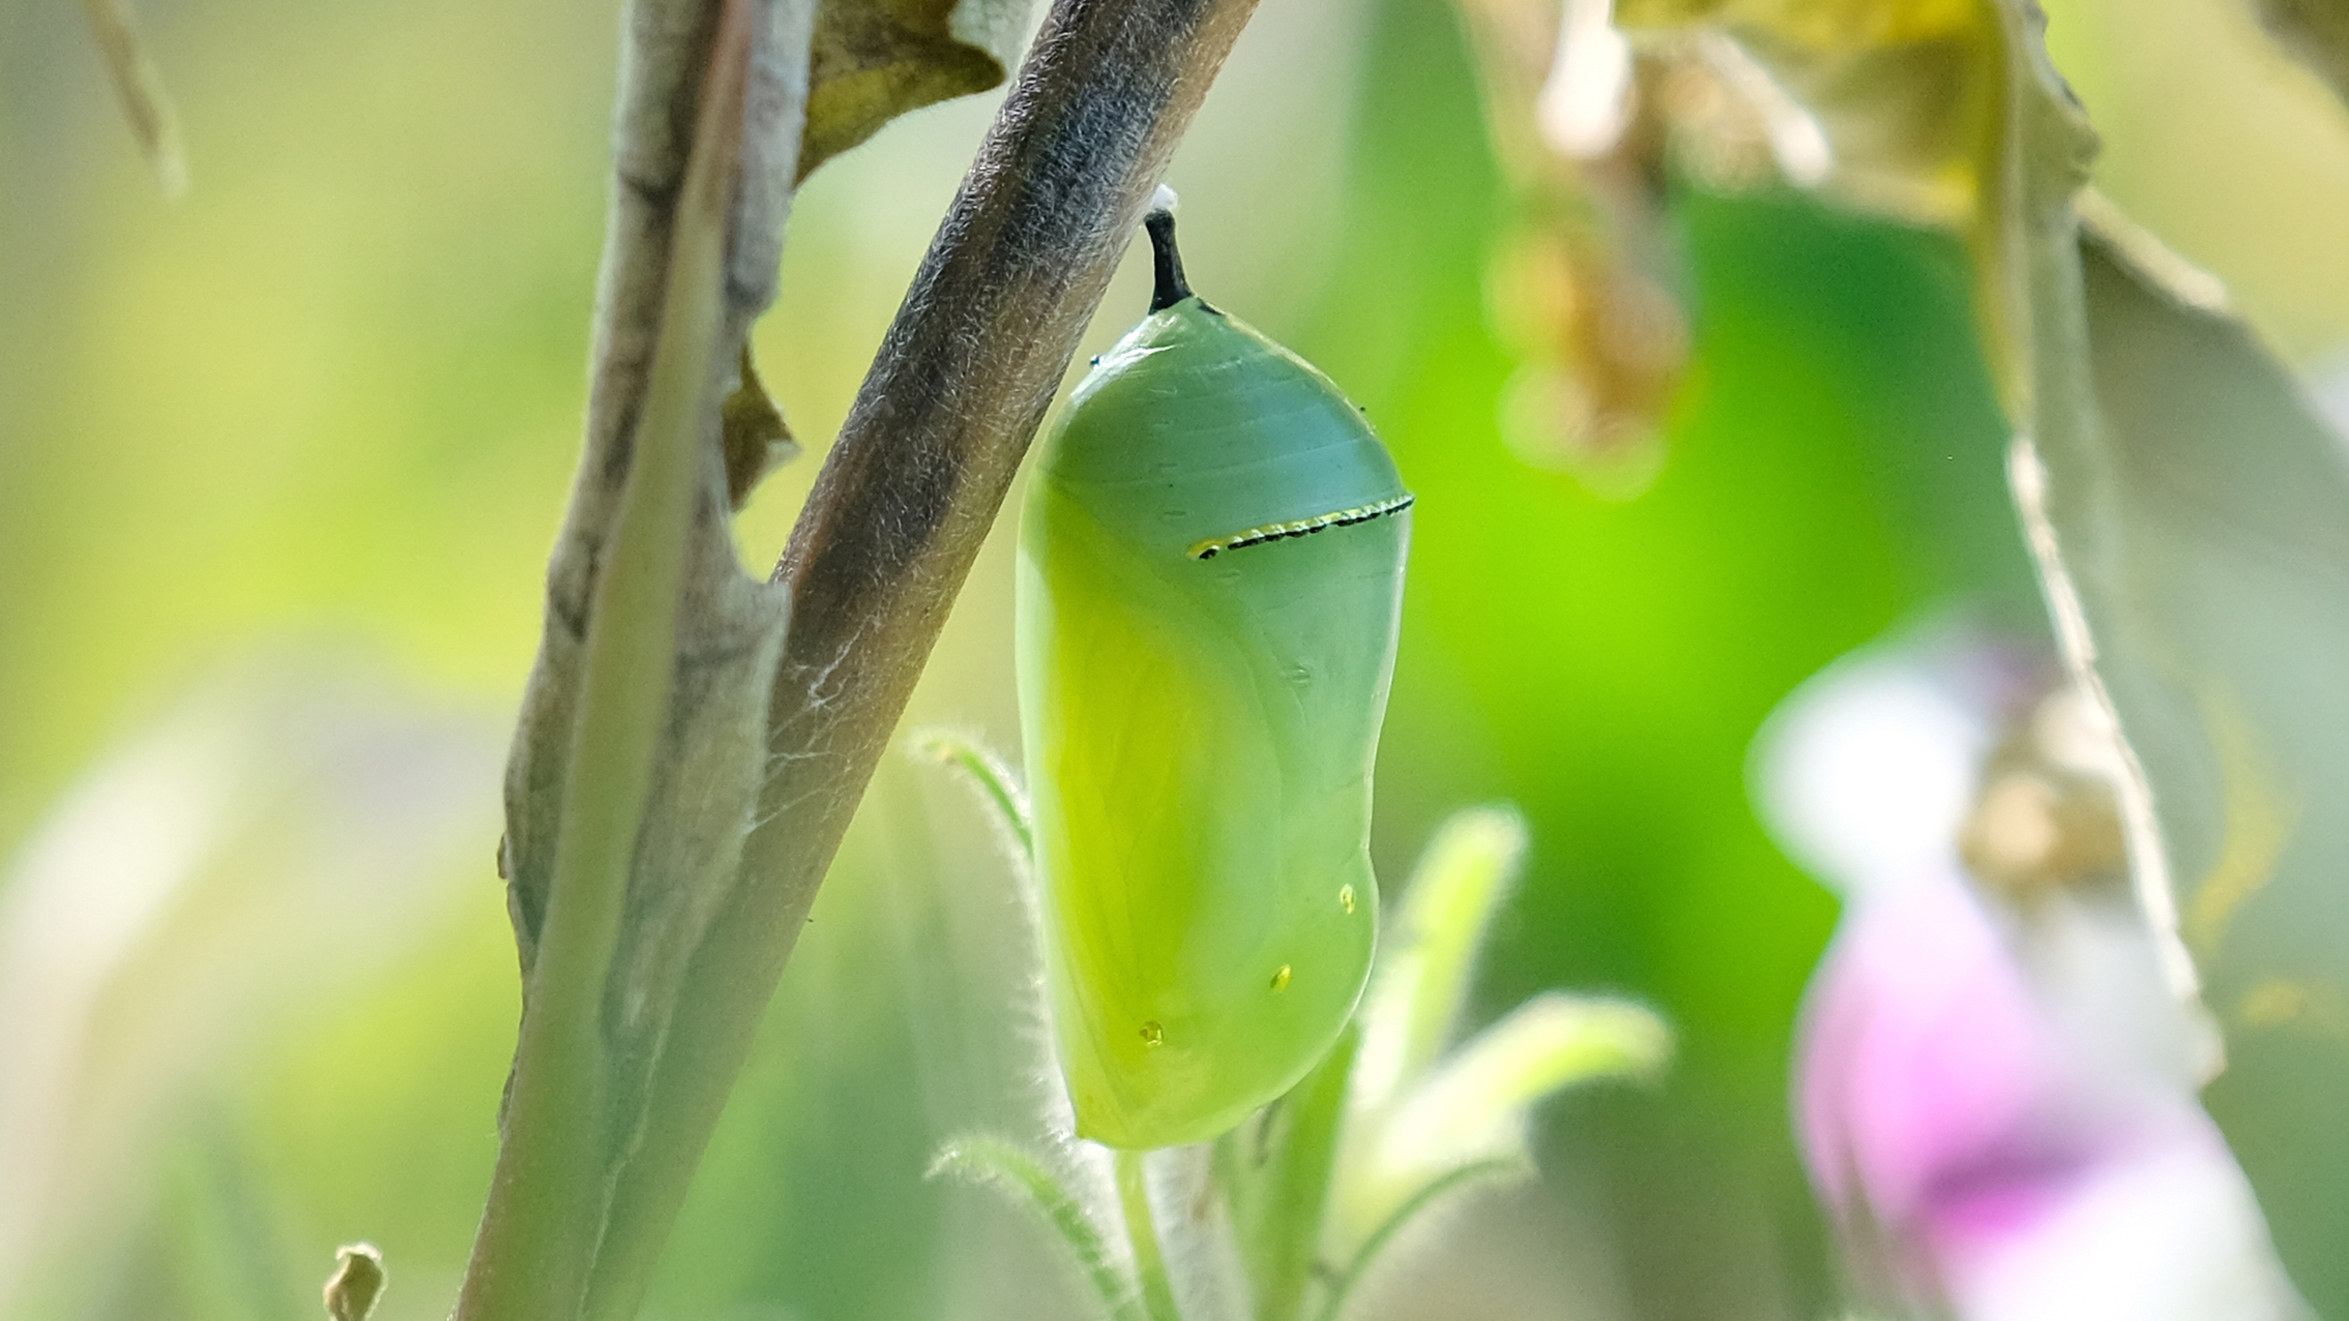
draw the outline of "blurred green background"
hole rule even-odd
[[[541,574],[574,463],[602,213],[616,12],[539,0],[142,5],[188,138],[193,192],[167,205],[135,154],[76,6],[0,2],[0,851],[13,858],[0,889],[0,1317],[309,1316],[337,1242],[371,1238],[391,1263],[386,1321],[444,1315],[482,1202],[516,1009],[513,954],[492,863],[502,742],[537,635]],[[1460,1207],[1393,1266],[1380,1317],[1821,1318],[1835,1309],[1835,1270],[1788,1137],[1786,1059],[1801,990],[1835,905],[1768,845],[1746,804],[1746,744],[1775,702],[1829,659],[1907,620],[1958,607],[2028,624],[2037,605],[1998,474],[2004,436],[1972,346],[1963,258],[1947,238],[1845,217],[1788,193],[1673,198],[1696,343],[1659,479],[1629,503],[1522,465],[1499,440],[1495,402],[1513,366],[1486,313],[1486,266],[1512,214],[1456,16],[1442,0],[1265,0],[1175,166],[1193,282],[1327,370],[1368,409],[1420,499],[1374,849],[1392,879],[1450,809],[1508,798],[1532,823],[1529,875],[1484,965],[1484,1017],[1547,985],[1619,991],[1658,1006],[1679,1031],[1680,1059],[1659,1086],[1575,1094],[1545,1111],[1541,1185]],[[1025,1132],[1044,1073],[1020,910],[976,808],[931,768],[886,763],[821,899],[671,1248],[650,1314],[703,1319],[1077,1316],[1044,1236],[988,1195],[923,1179],[938,1142],[973,1126]],[[2349,127],[2338,108],[2216,0],[2052,2],[2051,45],[2107,136],[2099,183],[2183,250],[2228,278],[2252,319],[2296,361],[2318,363],[2349,335]],[[790,229],[780,305],[755,332],[761,363],[811,454],[769,481],[740,523],[746,561],[771,561],[996,98],[917,112],[808,182]],[[908,715],[1013,747],[1008,520],[981,559]],[[1103,347],[1142,311],[1147,274],[1129,260],[1083,353]]]

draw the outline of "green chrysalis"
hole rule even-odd
[[[1210,1139],[1293,1086],[1332,1045],[1359,997],[1371,963],[1377,892],[1367,853],[1372,764],[1391,679],[1411,504],[1390,457],[1356,408],[1316,368],[1189,293],[1173,243],[1170,212],[1148,217],[1159,277],[1150,315],[1095,364],[1045,445],[1024,508],[1017,587],[1019,689],[1055,1030],[1080,1134],[1118,1148],[1154,1148]]]

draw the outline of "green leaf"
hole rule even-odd
[[[1465,1167],[1531,1168],[1524,1130],[1531,1105],[1563,1087],[1599,1077],[1650,1073],[1669,1055],[1670,1032],[1652,1012],[1634,1004],[1547,992],[1535,997],[1439,1062],[1469,990],[1477,947],[1519,869],[1527,842],[1524,821],[1511,806],[1490,806],[1459,811],[1442,825],[1413,875],[1356,1024],[1362,1044],[1351,1071],[1344,1130],[1322,1242],[1346,1254],[1379,1237],[1398,1212]]]
[[[1414,1161],[1452,1161],[1523,1148],[1526,1111],[1537,1101],[1567,1087],[1607,1077],[1635,1077],[1653,1074],[1670,1057],[1670,1031],[1654,1012],[1633,1003],[1546,992],[1531,999],[1464,1045],[1441,1068],[1416,1085],[1388,1122],[1381,1145]]]
[[[2349,1315],[2349,1151],[2333,1102],[2349,1091],[2349,821],[2349,664],[2349,470],[2340,439],[2313,412],[2293,376],[2222,304],[2218,287],[2101,207],[2082,254],[2096,396],[2104,422],[2090,444],[2041,448],[2046,513],[2101,678],[2160,812],[2156,856],[2178,896],[2177,919],[2226,1040],[2226,1065],[2205,1098],[2255,1185],[2288,1271],[2320,1315]]]
[[[1318,1317],[1320,1321],[1338,1321],[1363,1278],[1402,1231],[1433,1206],[1455,1194],[1477,1186],[1513,1183],[1531,1176],[1533,1167],[1521,1158],[1501,1158],[1454,1167],[1420,1188],[1398,1205],[1369,1234],[1331,1288]]]
[[[1523,819],[1513,807],[1499,805],[1464,810],[1447,819],[1423,854],[1383,940],[1377,966],[1358,1018],[1363,1042],[1352,1085],[1357,1107],[1380,1108],[1440,1055],[1468,994],[1475,956],[1492,917],[1518,873],[1527,840]]]
[[[1670,1056],[1670,1031],[1652,1011],[1631,1003],[1546,992],[1531,999],[1460,1048],[1442,1066],[1418,1082],[1350,1148],[1338,1210],[1340,1239],[1363,1234],[1458,1168],[1490,1162],[1529,1163],[1527,1128],[1531,1106],[1563,1088],[1611,1077],[1638,1077],[1655,1073]]]
[[[908,743],[913,756],[951,767],[965,777],[977,793],[1012,854],[1024,873],[1033,855],[1033,837],[1030,804],[1015,772],[1001,759],[974,738],[950,730],[934,729],[917,732]]]
[[[1108,1247],[1108,1240],[1087,1206],[1037,1155],[1009,1140],[983,1133],[963,1135],[949,1141],[940,1151],[928,1171],[931,1177],[947,1175],[998,1189],[1040,1213],[1071,1252],[1108,1313],[1118,1321],[1144,1321],[1139,1293]]]
[[[811,52],[810,87],[798,171],[802,181],[822,162],[865,141],[889,120],[929,104],[993,88],[1004,80],[1026,27],[1029,0],[822,0],[818,8]]]
[[[1357,1056],[1359,1028],[1350,1026],[1324,1060],[1283,1098],[1216,1144],[1217,1181],[1226,1191],[1243,1260],[1255,1290],[1257,1321],[1291,1321],[1304,1315],[1330,1199],[1349,1082]]]

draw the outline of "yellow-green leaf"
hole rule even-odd
[[[1527,843],[1524,819],[1513,807],[1499,805],[1459,811],[1445,822],[1415,868],[1394,926],[1389,932],[1359,1018],[1364,1041],[1352,1085],[1358,1105],[1381,1107],[1439,1057],[1467,998],[1475,956],[1494,912],[1516,878]]]
[[[859,145],[897,115],[957,96],[984,91],[1001,83],[1026,27],[1026,0],[821,0],[811,48],[810,89],[798,171],[802,180],[828,158]]]
[[[778,406],[771,399],[756,371],[747,339],[740,353],[738,385],[725,397],[721,412],[721,439],[730,504],[740,511],[755,485],[776,467],[796,456],[800,448],[790,433]]]

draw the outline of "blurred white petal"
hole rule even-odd
[[[1755,796],[1765,825],[1781,848],[1814,877],[1852,894],[1874,885],[1896,883],[1953,854],[1958,833],[1972,802],[1978,765],[1991,740],[1991,727],[1926,668],[1895,652],[1862,651],[1838,661],[1802,685],[1775,711],[1757,741]]]
[[[1612,0],[1567,0],[1553,66],[1535,104],[1538,127],[1552,147],[1567,156],[1588,160],[1612,150],[1631,118],[1633,65],[1630,43],[1611,23]]]

